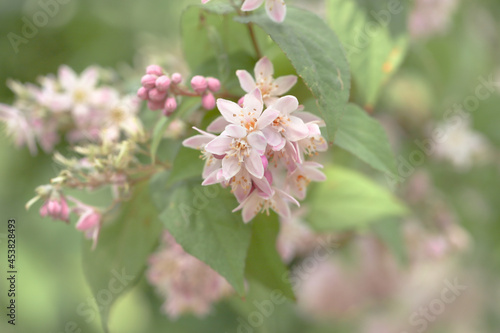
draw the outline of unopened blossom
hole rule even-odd
[[[448,29],[452,15],[458,4],[458,0],[417,0],[410,14],[409,23],[409,30],[411,35],[415,38],[421,38],[443,33]]]
[[[60,220],[65,222],[69,222],[70,209],[64,196],[56,194],[52,196],[44,203],[40,209],[40,216],[44,217],[48,216],[55,220]]]
[[[268,106],[276,102],[278,98],[288,92],[297,82],[297,76],[291,75],[284,76],[274,79],[274,68],[272,62],[267,57],[263,57],[255,64],[254,71],[255,79],[247,70],[238,70],[236,73],[242,88],[245,92],[249,93],[258,87],[261,92],[264,103]]]
[[[99,234],[101,227],[101,222],[102,216],[97,210],[93,209],[89,209],[83,212],[80,216],[78,221],[76,225],[76,229],[80,231],[84,232],[86,238],[91,239],[93,242],[92,249],[95,249],[98,240]]]
[[[183,314],[192,313],[200,317],[207,315],[210,311],[213,304],[235,292],[225,279],[207,265],[184,251],[169,233],[165,233],[163,237],[161,248],[149,258],[149,267],[147,273],[148,280],[166,300],[163,306],[164,312],[174,319]]]

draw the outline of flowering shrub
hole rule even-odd
[[[411,253],[407,259],[414,268],[426,260],[439,260],[468,247],[468,236],[451,217],[447,204],[429,208],[425,198],[438,198],[422,174],[402,176],[385,129],[396,142],[402,138],[391,132],[392,125],[371,117],[386,83],[402,63],[411,38],[444,31],[449,19],[425,17],[430,5],[425,1],[417,1],[408,21],[403,5],[393,6],[382,0],[372,6],[359,1],[328,0],[325,20],[310,11],[286,5],[284,0],[203,1],[186,9],[182,17],[184,57],[174,66],[170,63],[149,64],[146,68],[135,68],[127,75],[91,66],[78,73],[63,64],[57,74],[40,77],[37,84],[7,81],[15,97],[11,104],[0,104],[0,118],[16,146],[51,154],[60,172],[35,190],[35,195],[25,207],[39,210],[40,216],[72,225],[85,237],[83,260],[90,287],[95,294],[106,287],[114,269],[124,268],[138,280],[144,274],[163,302],[162,311],[172,319],[190,314],[206,318],[222,300],[239,304],[246,296],[253,300],[260,287],[275,292],[284,299],[298,303],[298,310],[320,318],[339,317],[361,309],[372,300],[392,296],[400,290],[399,278],[405,274],[391,248],[397,242],[398,250]],[[474,154],[488,152],[486,139],[470,130],[466,127],[452,132],[455,141],[436,145],[437,157],[468,168]],[[380,21],[368,43],[360,45],[357,31],[372,22],[368,13],[375,12]],[[348,266],[333,253],[348,243],[359,260]],[[431,232],[422,227],[425,216],[412,217],[409,207],[425,206]],[[106,192],[107,201],[93,203],[80,192]],[[113,301],[99,309],[105,329]],[[375,174],[370,178],[360,173],[358,160]],[[455,1],[443,1],[443,12],[452,13]],[[318,269],[310,279],[306,268],[312,262]],[[390,222],[406,219],[403,231]],[[392,190],[398,186],[404,193],[397,199]]]

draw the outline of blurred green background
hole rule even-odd
[[[137,63],[137,55],[149,48],[179,53],[179,22],[182,8],[199,0],[170,1],[162,0],[84,0],[71,0],[59,7],[55,15],[28,43],[19,45],[19,53],[14,51],[7,37],[11,31],[20,35],[24,17],[30,17],[40,9],[38,1],[0,0],[0,102],[10,103],[13,96],[4,83],[9,77],[23,82],[34,81],[37,76],[56,72],[60,64],[66,64],[79,71],[92,64],[114,68]],[[18,282],[17,324],[15,328],[6,324],[5,310],[1,311],[0,332],[31,332],[50,333],[73,332],[101,332],[98,316],[88,321],[76,311],[80,307],[93,307],[90,290],[85,283],[80,261],[81,235],[70,226],[40,218],[36,208],[25,212],[24,205],[34,194],[35,187],[46,182],[57,173],[49,156],[42,154],[32,157],[26,149],[15,149],[2,131],[0,145],[0,208],[2,223],[0,234],[0,257],[2,270],[5,266],[7,220],[14,217],[17,222]],[[406,131],[404,141],[399,142],[397,155],[407,156],[415,148],[413,139],[425,137],[425,124],[442,119],[444,112],[455,103],[474,93],[479,77],[500,76],[500,3],[495,0],[462,1],[447,33],[427,40],[412,42],[403,66],[387,85],[381,100],[375,109],[376,116],[392,116]],[[496,150],[491,163],[475,166],[466,172],[456,170],[449,164],[428,160],[424,167],[430,174],[437,188],[456,212],[461,225],[469,232],[473,241],[472,249],[463,259],[463,268],[478,274],[486,306],[480,318],[484,332],[499,332],[500,267],[500,165],[498,151],[500,147],[500,96],[498,92],[480,103],[478,110],[473,113],[472,127],[487,137]],[[111,332],[202,332],[207,326],[214,332],[235,331],[234,312],[226,303],[218,305],[217,314],[209,317],[208,323],[187,317],[172,325],[159,311],[161,301],[144,280],[120,301],[111,313]],[[6,282],[2,271],[0,281],[2,305],[4,310]],[[352,165],[351,161],[338,158],[343,163]],[[318,328],[314,332],[332,332]],[[348,332],[339,326],[337,332]]]

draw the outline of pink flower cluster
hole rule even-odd
[[[142,87],[138,90],[137,94],[139,98],[148,102],[148,108],[152,110],[161,110],[165,116],[170,116],[177,108],[177,101],[176,96],[201,96],[203,109],[212,110],[215,106],[215,98],[213,93],[220,90],[221,85],[219,80],[211,77],[196,76],[191,79],[191,86],[194,92],[187,91],[181,84],[183,79],[181,74],[175,73],[170,76],[166,75],[161,67],[157,65],[151,65],[146,68],[146,73],[141,80]]]
[[[45,152],[51,152],[64,134],[70,143],[76,143],[84,141],[98,142],[104,139],[109,140],[118,140],[121,133],[131,136],[136,136],[142,134],[142,125],[137,116],[139,103],[136,97],[124,95],[113,88],[99,84],[100,76],[97,68],[89,67],[79,77],[73,70],[66,66],[60,66],[57,77],[52,75],[39,78],[40,86],[29,84],[24,85],[13,81],[9,82],[9,86],[16,95],[16,100],[12,106],[0,104],[0,120],[4,121],[10,134],[18,146],[27,145],[34,155],[37,151],[37,141]]]
[[[286,16],[286,5],[284,1],[285,0],[245,0],[242,5],[241,10],[246,12],[247,11],[251,11],[255,10],[261,6],[265,1],[265,5],[266,11],[268,15],[273,21],[278,22],[283,22]],[[203,4],[207,3],[211,0],[202,0]]]
[[[220,184],[225,187],[230,186],[240,205],[233,211],[242,210],[244,223],[248,222],[260,212],[273,210],[286,219],[290,217],[290,203],[299,204],[295,198],[304,199],[306,194],[306,188],[311,181],[322,181],[326,176],[320,171],[322,164],[305,160],[306,155],[312,156],[319,151],[325,151],[328,147],[326,140],[321,136],[320,127],[323,123],[321,119],[301,110],[297,98],[291,95],[282,97],[276,95],[288,92],[296,80],[285,77],[274,80],[273,76],[274,72],[273,65],[267,58],[263,58],[255,66],[256,80],[242,71],[237,72],[241,84],[244,90],[249,90],[253,84],[254,89],[244,96],[241,104],[223,99],[217,99],[217,106],[222,116],[218,118],[208,126],[207,132],[195,128],[200,134],[185,140],[183,144],[188,147],[201,150],[206,161],[202,176],[204,185]],[[269,104],[265,109],[263,95]],[[265,81],[270,85],[261,85]]]
[[[161,249],[150,258],[147,276],[149,281],[166,299],[163,308],[166,314],[174,318],[184,313],[193,313],[199,316],[208,314],[213,303],[232,294],[234,291],[224,278],[204,263],[192,256],[186,253],[168,232],[164,232]]]

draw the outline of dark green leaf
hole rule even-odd
[[[390,174],[397,174],[396,163],[395,158],[390,146],[386,132],[379,122],[368,115],[364,110],[353,104],[347,104],[342,120],[342,124],[337,133],[334,143],[340,147],[350,152],[379,171]]]
[[[253,220],[252,225],[253,232],[246,262],[246,275],[258,281],[263,285],[272,290],[276,290],[289,299],[296,300],[287,274],[288,271],[276,249],[276,240],[280,227],[278,217],[274,212],[271,216],[260,214]]]

